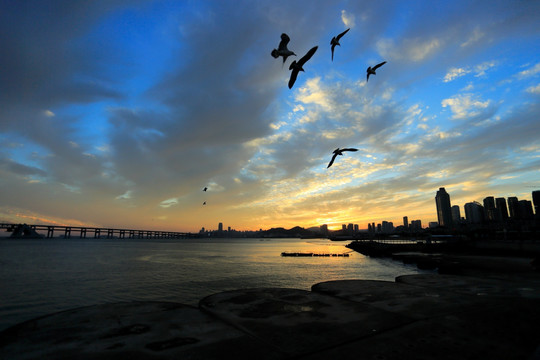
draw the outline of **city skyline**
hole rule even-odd
[[[360,2],[323,0],[319,2],[271,0],[231,2],[212,0],[190,1],[162,0],[73,2],[68,0],[10,1],[0,3],[0,47],[0,183],[2,190],[0,221],[18,223],[42,223],[194,232],[221,222],[239,230],[300,226],[307,228],[327,223],[330,229],[339,229],[342,224],[401,223],[404,215],[427,224],[438,220],[433,201],[434,191],[444,186],[454,204],[479,201],[488,196],[530,199],[531,191],[540,188],[540,79],[539,1],[396,1]],[[290,64],[316,46],[317,50],[289,90]],[[283,32],[291,38],[287,48],[299,55],[277,60],[270,54],[279,44]],[[330,40],[350,27],[337,48],[332,61]],[[328,169],[335,148],[359,149],[338,158]],[[366,68],[387,61],[366,82]]]

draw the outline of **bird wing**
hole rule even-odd
[[[386,63],[386,61],[383,62],[378,64],[373,67],[372,69],[375,70]]]
[[[335,159],[338,154],[337,152],[334,152],[334,156],[333,154],[332,158],[327,167],[328,168],[333,164]]]
[[[341,33],[337,36],[337,40],[339,41],[339,39],[347,33],[350,29],[349,27],[348,29]]]
[[[332,60],[333,62],[334,50],[334,49],[336,45],[334,44],[332,44],[331,48]]]
[[[289,43],[290,39],[288,35],[284,33],[281,36],[281,41],[278,48],[279,50],[283,50],[287,49],[287,44]]]
[[[312,48],[298,61],[299,66],[303,66],[313,55],[317,50],[318,48],[318,46],[316,46]]]
[[[289,89],[291,89],[295,82],[297,78],[299,71],[300,70],[294,69],[293,69],[291,73],[290,79],[288,85]]]
[[[369,70],[367,73],[366,83],[367,82],[368,82],[370,74]]]
[[[341,149],[341,151],[358,151],[358,149],[354,148],[343,148],[345,149]]]

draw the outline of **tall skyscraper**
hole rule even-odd
[[[509,214],[510,218],[518,218],[519,216],[519,206],[518,204],[519,202],[517,197],[508,197],[508,202]]]
[[[467,222],[475,224],[476,223],[480,223],[483,221],[484,217],[484,213],[482,205],[475,201],[467,203],[464,206],[466,217]]]
[[[221,232],[223,231],[223,224],[220,222],[218,225],[218,231]]]
[[[444,227],[451,227],[452,225],[451,205],[450,200],[450,195],[446,191],[444,187],[441,187],[437,192],[435,197],[437,212],[439,226]]]
[[[403,219],[403,225],[405,230],[407,230],[409,227],[408,221],[408,217],[406,216],[404,216]]]
[[[502,220],[507,220],[509,216],[508,214],[508,210],[506,200],[504,197],[500,197],[495,199],[496,204],[496,208],[500,214],[502,218]]]
[[[537,190],[532,192],[532,198],[534,206],[536,216],[539,217],[540,217],[540,190]]]
[[[518,202],[519,214],[520,218],[526,220],[534,219],[533,218],[534,216],[532,202],[528,200],[521,200]]]
[[[453,205],[455,206],[451,206],[451,210],[452,218],[453,223],[456,224],[460,222],[461,220],[460,209],[458,205]]]
[[[483,202],[485,215],[487,219],[487,220],[492,221],[498,220],[497,219],[495,212],[495,200],[493,196],[489,196],[485,198],[484,198]]]

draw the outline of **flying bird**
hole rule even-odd
[[[204,204],[202,205],[206,205],[206,201],[202,203]]]
[[[271,54],[274,58],[278,58],[280,56],[284,57],[283,58],[283,62],[284,64],[288,56],[296,56],[296,54],[288,49],[287,46],[290,40],[289,36],[287,34],[283,33],[281,36],[281,40],[279,44],[278,49],[273,49],[271,53]]]
[[[333,151],[333,155],[332,158],[327,167],[328,169],[334,162],[335,158],[339,155],[341,155],[342,156],[344,151],[358,151],[358,149],[354,148],[347,148],[341,149],[337,148],[337,149]]]
[[[299,71],[304,71],[303,66],[307,61],[311,58],[318,48],[318,46],[314,46],[316,47],[311,48],[302,58],[298,60],[298,63],[295,59],[290,65],[288,70],[292,70],[290,78],[288,85],[289,89],[291,89],[295,82],[298,75]]]
[[[372,75],[376,75],[376,71],[374,71],[386,63],[386,61],[383,62],[378,64],[373,67],[371,67],[371,66],[367,68],[367,76],[366,83],[369,79],[369,77],[372,73]]]
[[[203,191],[207,191],[207,187],[204,187]]]
[[[334,49],[336,45],[341,46],[339,42],[339,41],[350,29],[349,27],[348,29],[341,33],[337,36],[332,38],[331,43],[330,41],[331,46],[332,60],[333,62],[334,50]]]

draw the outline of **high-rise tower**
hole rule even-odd
[[[540,217],[540,190],[536,190],[532,192],[532,198],[534,206],[535,212],[536,217]]]
[[[444,187],[442,187],[437,191],[435,199],[436,203],[438,220],[439,226],[444,227],[448,227],[448,228],[452,226],[452,217],[451,210],[450,195],[446,191]]]
[[[504,197],[500,197],[495,199],[496,204],[496,208],[499,212],[501,214],[502,220],[507,220],[509,216],[508,213],[508,209],[507,205],[506,200]]]

